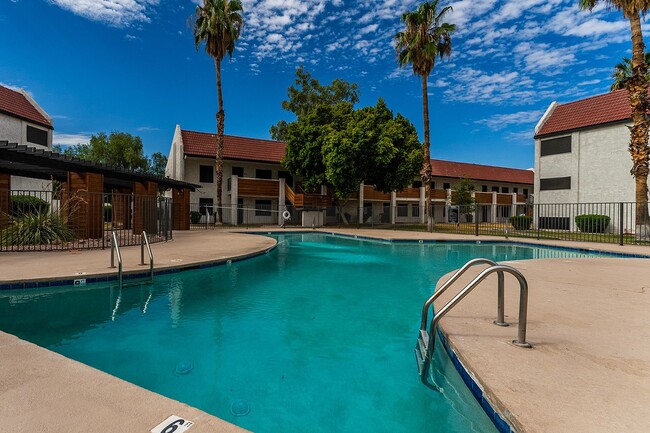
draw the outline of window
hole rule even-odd
[[[213,200],[212,198],[200,198],[199,201],[199,212],[203,215],[207,214],[212,215],[214,211]]]
[[[517,194],[518,192],[518,187],[513,187],[513,193]]]
[[[502,193],[509,193],[509,188],[507,187],[502,187]]]
[[[258,216],[271,216],[271,200],[255,200],[255,215]]]
[[[562,190],[571,189],[571,176],[567,177],[549,178],[544,179],[540,179],[540,191],[549,190]]]
[[[492,192],[497,192],[497,193],[499,192],[499,188],[498,186],[494,186],[491,188]]]
[[[450,189],[450,183],[444,183],[443,185],[443,189],[448,190],[446,189]]]
[[[199,181],[202,183],[213,183],[214,181],[214,170],[213,166],[204,165],[200,165],[199,170],[200,171],[199,176]]]
[[[233,165],[231,174],[240,177],[244,177],[244,168],[242,167],[234,167]]]
[[[420,209],[419,205],[413,204],[411,208],[411,216],[414,217],[419,217],[420,215]]]
[[[412,188],[421,188],[422,186],[422,182],[420,181],[414,181],[412,184]]]
[[[523,191],[524,196],[528,197],[528,189],[526,188],[524,188]]]
[[[436,184],[435,181],[431,181],[430,183],[430,187],[431,189],[435,189],[436,188]]]
[[[397,216],[400,217],[408,217],[408,204],[397,204]]]
[[[272,170],[260,169],[256,169],[256,178],[259,179],[272,179]]]
[[[540,147],[540,156],[545,156],[557,154],[571,153],[571,136],[563,137],[545,140],[541,140]]]
[[[48,146],[48,131],[44,130],[27,125],[27,140],[28,142],[45,146]]]
[[[482,192],[488,192],[488,186],[486,185],[482,185]]]

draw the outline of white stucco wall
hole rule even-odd
[[[31,147],[46,149],[52,150],[52,130],[36,124],[4,114],[0,113],[0,140],[21,145],[27,145]],[[24,191],[31,190],[43,191],[44,190],[51,190],[51,181],[47,181],[17,176],[11,176],[11,189]],[[41,130],[47,131],[47,146],[32,143],[27,141],[27,127],[28,125]]]
[[[631,161],[627,147],[629,143],[629,130],[626,123],[582,130],[572,133],[572,149],[571,153],[544,156],[540,156],[541,139],[535,139],[535,180],[536,204],[574,203],[634,202],[635,183],[630,173]],[[540,179],[571,176],[571,190],[562,190],[540,191]],[[559,138],[567,134],[559,134],[550,138]]]
[[[628,150],[629,140],[629,130],[626,123],[612,126],[583,131],[578,134],[579,157],[578,178],[578,199],[579,203],[600,202],[630,202],[635,201],[635,181],[630,172],[632,166],[631,157]]]

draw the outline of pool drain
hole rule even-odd
[[[183,375],[188,374],[193,368],[194,367],[192,362],[188,361],[182,361],[177,364],[177,365],[175,369],[176,374]]]
[[[234,416],[243,416],[247,415],[250,411],[250,407],[248,403],[241,400],[236,400],[234,401],[233,401],[230,408],[231,412]]]

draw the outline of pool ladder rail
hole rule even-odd
[[[509,326],[504,317],[504,273],[512,274],[518,281],[520,285],[519,319],[517,339],[512,341],[514,345],[526,348],[533,347],[526,340],[527,307],[528,295],[528,284],[522,273],[516,269],[510,266],[499,264],[489,259],[478,258],[469,261],[449,278],[423,305],[421,324],[415,350],[416,359],[420,376],[423,383],[434,390],[439,390],[437,386],[430,381],[430,368],[434,351],[435,337],[438,322],[471,291],[476,287],[487,277],[493,273],[497,273],[498,285],[498,296],[497,318],[493,323],[498,326]],[[471,267],[483,264],[491,265],[480,273],[434,315],[433,319],[428,324],[428,314],[433,302],[466,272]]]
[[[115,268],[115,258],[117,255],[118,280],[119,288],[123,288],[123,262],[121,252],[117,235],[115,231],[112,231],[111,254],[111,268]],[[147,250],[149,258],[149,280],[153,283],[154,271],[154,259],[152,251],[146,231],[143,231],[141,235],[141,260],[140,265],[145,265],[145,245]]]

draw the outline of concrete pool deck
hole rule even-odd
[[[517,348],[509,343],[516,335],[518,291],[510,277],[506,277],[506,315],[512,326],[502,329],[491,324],[496,312],[496,277],[491,277],[442,320],[441,327],[462,363],[483,389],[483,393],[496,409],[520,432],[608,433],[612,431],[650,432],[650,345],[650,326],[647,317],[650,306],[650,262],[643,259],[619,258],[595,259],[549,259],[508,263],[524,272],[529,284],[528,340],[534,345],[532,349]],[[185,416],[196,423],[189,433],[244,431],[199,410],[148,391],[72,360],[0,332],[0,415],[8,432],[147,432],[171,414]],[[207,230],[174,234],[173,242],[152,245],[157,269],[220,261],[267,251],[276,242],[269,238],[234,233],[230,230]],[[16,281],[51,279],[81,278],[76,273],[85,272],[84,277],[116,273],[109,267],[110,251],[100,251],[5,253],[0,254],[0,284]],[[500,241],[504,238],[465,236],[386,230],[327,229],[322,231],[386,239]],[[589,243],[553,241],[554,245],[650,256],[650,247],[623,246]],[[125,271],[142,272],[146,267],[139,266],[140,251],[138,247],[123,248]],[[524,239],[510,239],[514,242],[552,244]],[[478,268],[467,273],[466,281],[479,272]]]

